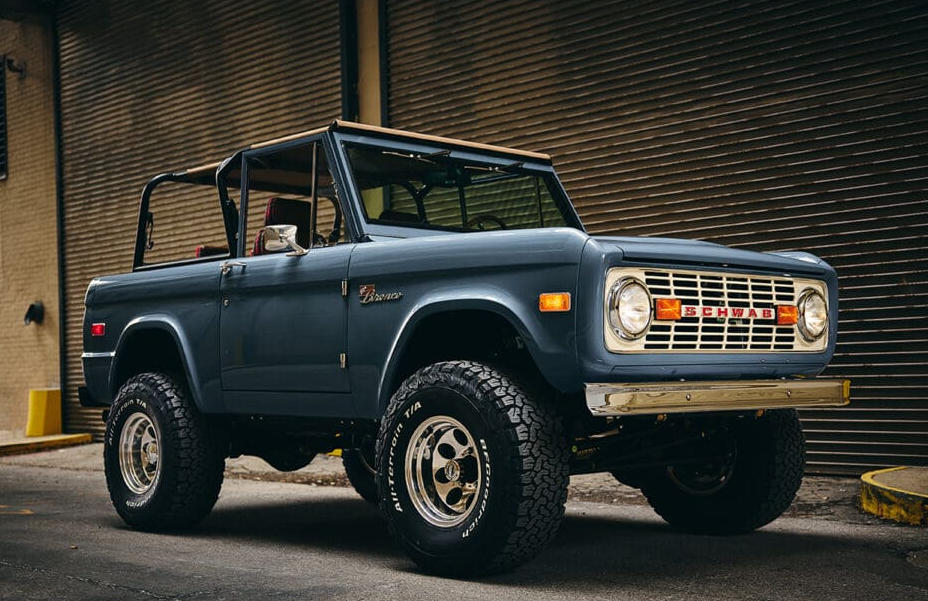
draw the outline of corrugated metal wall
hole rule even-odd
[[[405,0],[389,0],[389,125],[551,153],[591,232],[696,238],[756,250],[806,249],[824,257],[839,271],[841,299],[839,349],[827,375],[854,379],[851,408],[803,412],[811,471],[857,473],[872,467],[896,464],[928,465],[928,61],[928,3],[874,0],[746,2],[624,1],[486,3],[476,0],[447,4]]]
[[[0,72],[0,180],[5,179],[7,175],[8,157],[7,150],[8,146],[7,127],[6,90],[6,56],[0,54],[0,65],[4,65]]]
[[[60,3],[57,25],[59,30],[65,214],[64,219],[67,383],[64,424],[68,431],[101,431],[100,410],[82,410],[77,404],[76,389],[82,382],[80,361],[83,294],[91,277],[125,271],[131,268],[139,194],[147,179],[156,173],[216,161],[246,144],[323,125],[340,115],[341,97],[338,3],[259,0],[233,6],[213,0],[190,3],[155,0],[141,4],[110,1]]]

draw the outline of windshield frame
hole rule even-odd
[[[486,151],[447,143],[427,143],[416,139],[387,136],[361,135],[344,132],[334,132],[334,139],[343,180],[347,184],[351,204],[361,230],[367,236],[401,238],[450,234],[472,234],[478,231],[465,232],[413,224],[405,225],[390,225],[368,221],[361,192],[357,185],[348,156],[347,145],[358,145],[373,148],[417,155],[427,155],[450,151],[447,158],[491,166],[508,167],[515,163],[522,163],[519,172],[528,175],[541,176],[548,180],[548,187],[554,203],[563,216],[566,225],[557,226],[573,228],[585,232],[583,225],[553,167],[549,162],[532,158],[522,154]]]

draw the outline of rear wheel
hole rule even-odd
[[[722,434],[725,451],[714,461],[698,465],[670,466],[642,480],[641,488],[654,510],[675,528],[687,532],[711,534],[732,534],[748,532],[772,522],[788,508],[801,485],[804,467],[804,439],[799,420],[795,410],[769,411],[762,418],[737,420]]]
[[[423,368],[407,379],[393,397],[382,423],[377,445],[377,465],[380,477],[380,506],[392,534],[420,567],[439,574],[461,576],[506,570],[530,559],[553,538],[562,519],[568,484],[568,468],[566,446],[559,418],[545,402],[531,397],[509,377],[486,365],[467,361],[450,361]]]
[[[216,502],[222,482],[225,453],[222,432],[209,424],[189,400],[184,387],[169,375],[154,373],[143,373],[131,377],[120,390],[112,406],[107,423],[104,445],[104,461],[107,484],[114,507],[126,523],[135,528],[147,530],[175,529],[193,525],[206,517]]]
[[[342,449],[342,459],[347,478],[359,495],[365,500],[376,505],[379,501],[379,495],[376,480],[375,456],[376,452],[374,439],[366,439],[359,449]]]

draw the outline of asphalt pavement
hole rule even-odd
[[[882,599],[928,600],[928,529],[883,522],[852,507],[857,482],[851,479],[810,478],[787,516],[752,534],[733,537],[683,535],[668,529],[635,492],[598,475],[574,479],[565,523],[553,544],[532,562],[512,573],[471,581],[452,581],[421,574],[389,539],[377,510],[339,484],[338,459],[317,458],[314,469],[281,476],[251,459],[232,461],[217,507],[202,525],[185,534],[154,534],[131,531],[122,524],[109,503],[102,472],[88,462],[100,445],[81,448],[0,459],[0,600],[91,599],[129,601],[145,599],[247,600],[282,599],[614,599],[773,599],[781,600]]]

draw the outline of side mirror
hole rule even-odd
[[[269,225],[264,228],[264,246],[267,251],[276,252],[292,249],[288,256],[301,256],[307,254],[310,250],[300,246],[296,241],[297,230],[297,226],[286,224],[280,225]]]

